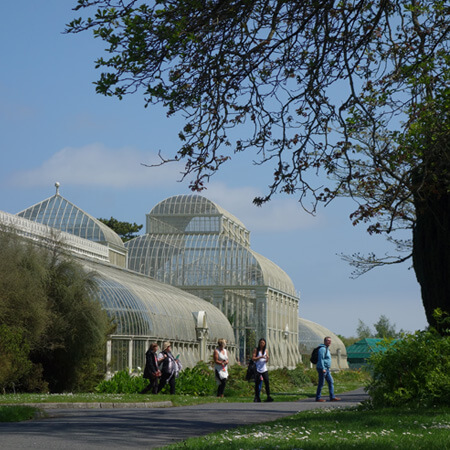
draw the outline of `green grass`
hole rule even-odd
[[[325,410],[317,410],[301,412],[289,417],[272,422],[258,425],[241,427],[187,440],[164,448],[171,449],[181,448],[194,449],[332,449],[402,449],[408,450],[423,449],[432,449],[441,450],[450,448],[450,407],[445,407],[414,410],[403,408],[396,408],[372,410],[362,407],[349,409]]]
[[[17,406],[0,406],[0,422],[18,422],[32,419],[38,416],[42,416],[42,412],[37,408],[33,407],[16,405]]]
[[[122,403],[172,401],[174,406],[180,406],[219,402],[253,402],[253,384],[249,383],[248,395],[244,397],[240,396],[231,396],[227,394],[227,390],[225,390],[225,396],[222,400],[214,396],[171,395],[163,394],[154,395],[128,394],[83,393],[43,394],[8,394],[0,395],[0,405],[5,404],[46,403],[84,403],[107,402]],[[313,385],[300,388],[293,392],[272,392],[276,401],[293,401],[301,399],[314,397],[316,389]],[[336,390],[337,394],[356,389],[362,386],[361,382],[349,381],[336,384]],[[328,391],[325,385],[323,394],[326,395]]]

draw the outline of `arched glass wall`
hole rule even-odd
[[[129,368],[143,367],[145,363],[145,351],[151,341],[156,341],[161,345],[164,340],[172,341],[174,350],[180,354],[185,367],[193,365],[200,359],[208,360],[219,338],[225,338],[229,343],[230,352],[233,353],[235,347],[233,331],[227,319],[216,307],[205,301],[186,292],[136,273],[99,262],[83,260],[82,262],[87,271],[93,271],[98,284],[100,299],[109,316],[113,319],[117,326],[110,343],[111,369],[113,371]],[[199,329],[197,318],[198,312],[204,312],[208,330]]]

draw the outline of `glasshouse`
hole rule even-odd
[[[267,339],[271,356],[270,367],[294,367],[301,359],[298,347],[298,314],[299,300],[290,277],[279,267],[271,261],[250,248],[250,234],[241,221],[215,203],[200,195],[178,195],[164,200],[155,206],[146,217],[146,233],[127,242],[129,269],[146,275],[202,298],[221,310],[229,320],[234,330],[235,340],[239,350],[238,360],[245,361],[259,337]]]
[[[3,224],[13,228],[22,236],[44,243],[58,241],[75,256],[78,257],[87,270],[94,271],[98,283],[100,298],[104,308],[117,324],[116,330],[107,343],[106,358],[108,373],[127,368],[131,371],[144,365],[146,350],[150,342],[157,341],[161,345],[164,340],[171,340],[174,352],[179,353],[185,367],[193,366],[200,360],[208,360],[219,338],[226,338],[230,352],[230,361],[234,362],[235,345],[233,330],[225,315],[217,308],[207,301],[169,285],[154,280],[145,275],[126,269],[127,251],[118,235],[102,223],[61,196],[58,187],[55,195],[15,215],[0,212],[0,220]]]
[[[313,349],[324,342],[324,337],[331,337],[330,351],[332,358],[332,370],[348,369],[349,367],[347,360],[347,353],[345,345],[339,337],[328,329],[323,326],[309,320],[301,318],[299,318],[298,331],[299,329],[299,340],[300,350],[307,360],[311,354]]]

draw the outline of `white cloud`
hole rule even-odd
[[[177,183],[181,178],[182,163],[170,164],[153,168],[146,167],[141,164],[155,164],[160,162],[158,155],[128,147],[117,149],[111,149],[102,144],[96,143],[77,148],[67,146],[51,156],[38,167],[17,172],[11,175],[8,184],[24,188],[45,187],[56,181],[66,186],[98,187],[116,189],[136,189],[151,188],[160,191],[187,191],[187,182],[181,184]],[[319,218],[311,216],[304,211],[294,197],[278,196],[262,207],[258,207],[253,204],[253,199],[262,193],[254,186],[237,186],[238,181],[234,179],[232,188],[228,182],[211,182],[201,194],[217,203],[241,220],[249,230],[267,232],[286,232],[318,226]]]
[[[223,183],[218,183],[212,182],[204,193],[206,197],[223,207],[243,222],[247,229],[252,231],[273,232],[285,232],[309,228],[318,225],[319,219],[308,214],[304,211],[294,197],[279,196],[275,196],[271,201],[260,207],[253,205],[253,199],[262,194],[255,188],[250,186],[238,187],[230,187]]]
[[[174,184],[181,178],[179,165],[171,163],[161,167],[155,168],[146,167],[141,164],[154,164],[159,162],[158,156],[149,152],[143,152],[132,148],[108,149],[102,144],[91,144],[80,148],[66,147],[54,154],[39,167],[18,172],[10,176],[11,184],[24,187],[38,187],[48,185],[49,180],[54,181],[59,181],[65,184],[80,185],[84,187],[97,186],[115,188],[160,187],[169,183]]]

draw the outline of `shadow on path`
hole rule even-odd
[[[50,417],[45,419],[16,423],[0,423],[1,448],[5,450],[32,448],[51,450],[72,450],[91,449],[104,450],[114,448],[155,448],[189,438],[239,426],[265,422],[288,416],[299,412],[317,408],[346,407],[353,406],[369,398],[361,389],[340,395],[342,402],[317,403],[313,398],[291,402],[256,403],[216,403],[172,408],[82,409],[65,409],[49,410]]]

